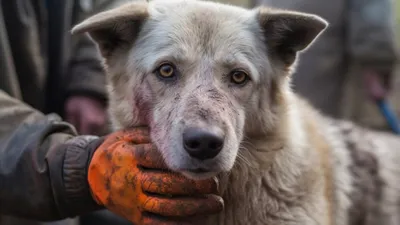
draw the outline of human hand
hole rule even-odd
[[[88,179],[92,194],[97,202],[117,214],[131,221],[136,225],[163,225],[192,224],[194,216],[204,216],[220,212],[223,208],[223,199],[217,195],[218,183],[217,178],[199,181],[190,180],[179,174],[167,170],[160,154],[150,142],[149,134],[146,128],[136,128],[129,131],[125,130],[116,132],[107,137],[95,152],[89,166],[88,173]]]
[[[106,123],[106,110],[105,105],[101,102],[94,98],[83,96],[72,96],[67,99],[65,106],[65,113],[66,121],[74,125],[80,134],[98,134],[98,132],[103,129]]]
[[[374,101],[379,101],[384,99],[388,93],[389,92],[388,77],[378,73],[378,72],[371,70],[365,70],[363,74],[364,82],[367,92],[368,96]]]

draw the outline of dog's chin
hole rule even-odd
[[[181,146],[178,145],[173,147],[172,149],[168,149],[171,145],[166,148],[158,148],[163,150],[160,151],[169,170],[179,173],[189,179],[196,180],[203,180],[211,178],[225,172],[229,172],[232,168],[234,164],[236,152],[232,152],[232,158],[222,154],[214,158],[203,161],[190,157]],[[221,153],[227,153],[227,151],[223,149]]]
[[[197,180],[205,180],[214,177],[218,174],[218,172],[204,171],[186,170],[180,170],[179,172],[184,176],[188,178],[188,179]]]

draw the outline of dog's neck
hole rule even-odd
[[[318,156],[312,155],[313,151],[307,151],[308,144],[304,124],[297,119],[301,118],[296,110],[297,107],[293,105],[287,113],[283,113],[280,119],[279,130],[264,137],[258,137],[255,139],[248,139],[243,142],[236,162],[234,167],[229,174],[224,174],[220,176],[221,190],[225,199],[231,202],[225,202],[225,215],[221,216],[219,224],[266,224],[266,221],[270,221],[270,224],[290,224],[290,222],[297,213],[301,215],[301,212],[293,212],[292,207],[301,202],[301,199],[307,198],[311,191],[320,191],[314,189],[316,182],[319,182],[319,176],[315,176],[315,172],[309,167],[314,163],[318,163]],[[236,212],[242,212],[239,219],[235,214]],[[282,223],[282,220],[287,220],[289,223]]]

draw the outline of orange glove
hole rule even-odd
[[[220,212],[223,207],[223,199],[217,195],[218,184],[216,179],[197,181],[190,180],[179,174],[167,171],[161,155],[150,142],[147,128],[137,128],[130,131],[125,130],[116,132],[107,137],[95,152],[89,166],[88,173],[88,179],[92,194],[97,203],[104,206],[115,213],[128,219],[136,225],[150,224],[155,225],[191,224],[190,221],[196,216],[212,214]]]

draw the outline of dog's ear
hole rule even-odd
[[[102,12],[88,18],[74,27],[72,30],[72,34],[78,34],[88,32],[90,36],[98,45],[101,53],[103,57],[108,58],[115,49],[120,48],[128,44],[132,44],[134,41],[144,21],[149,17],[148,8],[148,3],[145,1],[138,1],[132,3],[126,4],[110,10]]]
[[[258,19],[264,33],[265,39],[270,56],[282,61],[286,66],[290,66],[296,58],[297,52],[304,50],[322,33],[328,25],[327,21],[316,15],[302,13],[289,11],[277,10],[264,7],[260,7],[258,13]]]

